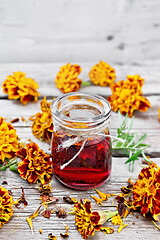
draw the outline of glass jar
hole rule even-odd
[[[100,96],[80,93],[69,93],[55,99],[52,103],[51,108],[53,119],[53,126],[54,124],[52,139],[52,148],[51,153],[54,173],[58,180],[69,187],[76,189],[80,189],[84,190],[94,188],[104,183],[109,177],[111,173],[111,162],[112,158],[111,153],[111,144],[108,127],[111,108],[107,100]]]

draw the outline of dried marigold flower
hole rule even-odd
[[[84,204],[81,199],[80,202],[77,202],[74,207],[75,211],[75,223],[77,227],[78,230],[84,239],[86,239],[90,236],[89,235],[93,236],[95,234],[95,230],[99,231],[101,228],[101,224],[99,224],[100,218],[100,216],[98,212],[92,212],[91,209],[91,203],[88,199],[84,199]]]
[[[64,196],[63,199],[66,203],[73,204],[75,204],[77,201],[78,200],[72,197],[66,196]]]
[[[102,87],[110,85],[115,81],[116,77],[115,73],[115,69],[113,68],[105,62],[101,61],[98,64],[94,65],[89,73],[89,77],[91,81],[93,84],[102,86]]]
[[[141,89],[143,85],[144,79],[142,78],[138,75],[133,75],[135,76],[128,75],[126,81],[122,80],[115,83],[110,86],[110,87],[112,91],[112,95],[107,98],[111,105],[111,109],[116,112],[119,110],[121,114],[126,115],[127,113],[129,117],[132,117],[134,111],[137,110],[144,112],[146,112],[151,105],[147,98],[143,97],[143,93],[142,93]]]
[[[57,240],[57,236],[53,236],[52,233],[49,233],[48,236],[49,240]]]
[[[123,224],[123,222],[119,214],[118,215],[111,218],[111,221],[113,225],[120,225],[119,230],[118,228],[118,233],[120,233],[123,228],[129,225],[127,224]]]
[[[116,224],[121,225],[123,223],[121,218],[119,214],[117,214],[117,215],[112,217],[111,220],[111,221],[113,225],[118,225]]]
[[[58,218],[66,218],[67,216],[67,214],[66,209],[62,208],[63,207],[58,207],[55,212]]]
[[[56,87],[60,89],[61,92],[65,93],[74,92],[78,90],[81,86],[82,80],[78,78],[78,76],[81,72],[82,70],[80,66],[78,64],[72,65],[69,63],[60,68],[60,70],[57,75],[55,80],[56,86]]]
[[[136,209],[140,209],[140,210],[144,217],[146,214],[150,214],[153,218],[160,214],[160,168],[155,164],[150,164],[149,167],[145,168],[142,169],[135,184],[133,186],[133,191],[134,207],[135,205]]]
[[[44,99],[40,102],[42,113],[39,112],[31,117],[30,118],[31,121],[33,121],[32,126],[31,125],[33,135],[37,138],[41,140],[48,141],[49,141],[50,143],[53,130],[53,124],[51,110],[50,105],[51,107],[51,102],[47,103],[46,97],[44,97]]]
[[[13,72],[13,75],[9,75],[3,83],[2,85],[3,91],[4,93],[8,94],[8,99],[20,99],[20,103],[21,101],[24,105],[25,104],[30,101],[37,101],[40,94],[37,92],[37,88],[39,88],[38,84],[31,78],[26,78],[25,73],[23,73],[19,71],[15,72]]]
[[[93,236],[95,234],[95,230],[99,231],[100,230],[102,225],[112,217],[118,214],[118,211],[111,212],[107,212],[102,210],[92,212],[91,209],[91,203],[88,199],[84,199],[83,203],[81,198],[80,202],[76,202],[76,203],[74,207],[75,211],[70,213],[72,214],[75,213],[75,223],[77,227],[77,229],[85,240],[86,239],[90,236],[89,235]]]
[[[26,180],[30,183],[34,183],[38,180],[43,184],[48,183],[51,179],[53,172],[51,163],[50,156],[47,154],[42,150],[39,147],[36,143],[32,142],[28,144],[27,143],[26,148],[23,148],[17,151],[16,155],[20,157],[22,161],[18,164],[18,173],[19,171],[21,177]]]
[[[7,190],[8,189],[2,188],[4,187],[0,186],[0,228],[6,223],[8,222],[13,214],[12,204],[13,200],[11,194],[10,196]]]
[[[66,233],[65,234],[61,233],[60,234],[61,237],[64,238],[68,238],[69,234],[68,230],[68,226],[67,226],[64,224],[66,231]]]
[[[107,201],[111,196],[115,196],[117,194],[108,194],[101,192],[97,189],[95,189],[98,194],[100,198],[100,199],[92,195],[91,196],[97,203],[98,204],[103,205],[102,201]]]
[[[110,234],[114,233],[114,229],[111,227],[101,227],[101,231],[105,234]]]
[[[25,198],[24,189],[25,188],[21,187],[22,193],[22,195],[19,199],[14,202],[13,201],[13,205],[16,205],[14,206],[19,207],[20,204],[23,203],[25,208],[28,204],[27,200]]]
[[[0,115],[0,163],[3,163],[5,159],[5,158],[9,159],[15,156],[15,154],[18,149],[18,136],[16,135],[16,131],[10,123],[6,123],[2,117]]]
[[[42,205],[40,205],[33,214],[32,214],[28,217],[26,217],[26,220],[28,223],[33,235],[34,235],[33,230],[33,228],[32,219],[37,217],[39,213],[39,211]]]

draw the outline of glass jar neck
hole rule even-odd
[[[61,125],[61,127],[65,129],[65,131],[69,131],[75,132],[80,134],[84,134],[88,132],[91,132],[95,134],[96,132],[106,128],[108,125],[111,109],[110,105],[107,100],[100,96],[80,93],[70,93],[68,94],[64,94],[64,95],[57,98],[52,102],[51,109],[53,117],[53,124],[54,126]]]

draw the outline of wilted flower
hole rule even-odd
[[[3,163],[5,159],[5,158],[9,159],[15,156],[15,154],[18,149],[18,136],[16,135],[16,131],[10,123],[6,123],[2,117],[0,117],[0,163]]]
[[[26,180],[30,183],[34,183],[38,180],[43,184],[49,182],[51,179],[53,172],[50,159],[50,156],[40,149],[36,143],[32,142],[28,144],[27,143],[26,148],[19,149],[16,154],[20,157],[22,161],[18,164],[18,173],[19,171],[21,177]]]
[[[14,202],[13,201],[13,206],[14,204],[17,208],[22,202],[24,205],[25,208],[28,204],[28,203],[25,198],[24,189],[21,185],[22,195],[19,199]]]
[[[69,63],[60,68],[60,70],[57,75],[55,81],[57,89],[58,88],[64,93],[73,92],[77,91],[81,86],[82,80],[78,78],[78,76],[81,72],[82,70],[80,66],[78,64],[72,65]]]
[[[11,195],[9,195],[7,190],[4,188],[0,186],[0,228],[6,223],[7,223],[13,214],[12,204],[13,200]]]
[[[89,75],[90,79],[93,84],[103,86],[103,87],[106,86],[110,85],[115,81],[116,77],[115,73],[115,69],[113,68],[105,62],[101,61],[98,64],[94,65],[89,73]]]
[[[128,117],[132,117],[134,110],[138,110],[144,112],[146,112],[151,105],[147,98],[143,97],[143,93],[142,93],[141,89],[143,85],[144,79],[142,78],[138,75],[133,75],[135,76],[128,75],[126,81],[119,81],[111,85],[110,87],[112,91],[112,95],[106,99],[110,102],[112,110],[116,112],[119,110],[121,114],[125,115],[128,113]]]
[[[30,101],[37,101],[40,94],[37,92],[37,88],[39,88],[38,84],[31,78],[26,78],[25,73],[23,73],[19,71],[15,72],[13,72],[13,75],[9,75],[3,83],[2,88],[3,88],[3,92],[8,94],[8,99],[20,99],[20,101],[24,104],[25,104]]]
[[[37,138],[46,141],[51,141],[51,138],[53,130],[53,124],[51,110],[51,102],[47,103],[46,97],[40,102],[41,108],[42,113],[39,112],[31,117],[30,118],[31,121],[33,121],[33,123],[31,127],[32,129],[33,135]]]
[[[89,235],[93,236],[95,234],[95,230],[98,231],[100,230],[103,223],[104,223],[110,218],[118,213],[118,211],[113,212],[109,212],[107,213],[104,211],[103,210],[91,212],[91,203],[88,199],[84,199],[84,201],[80,200],[80,202],[77,202],[74,207],[75,211],[75,223],[77,227],[78,230],[84,239],[86,239],[90,236]]]
[[[133,186],[133,194],[134,204],[137,209],[141,209],[140,210],[144,217],[147,214],[151,214],[152,217],[155,218],[157,217],[155,216],[160,214],[160,168],[155,164],[150,164],[149,167],[145,168],[142,169],[135,184]]]

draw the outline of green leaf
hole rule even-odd
[[[137,160],[137,159],[142,151],[143,150],[140,150],[138,151],[131,156],[125,163],[125,164],[130,162],[133,161]]]
[[[135,147],[136,147],[143,142],[147,135],[146,132],[138,141],[134,146]]]

